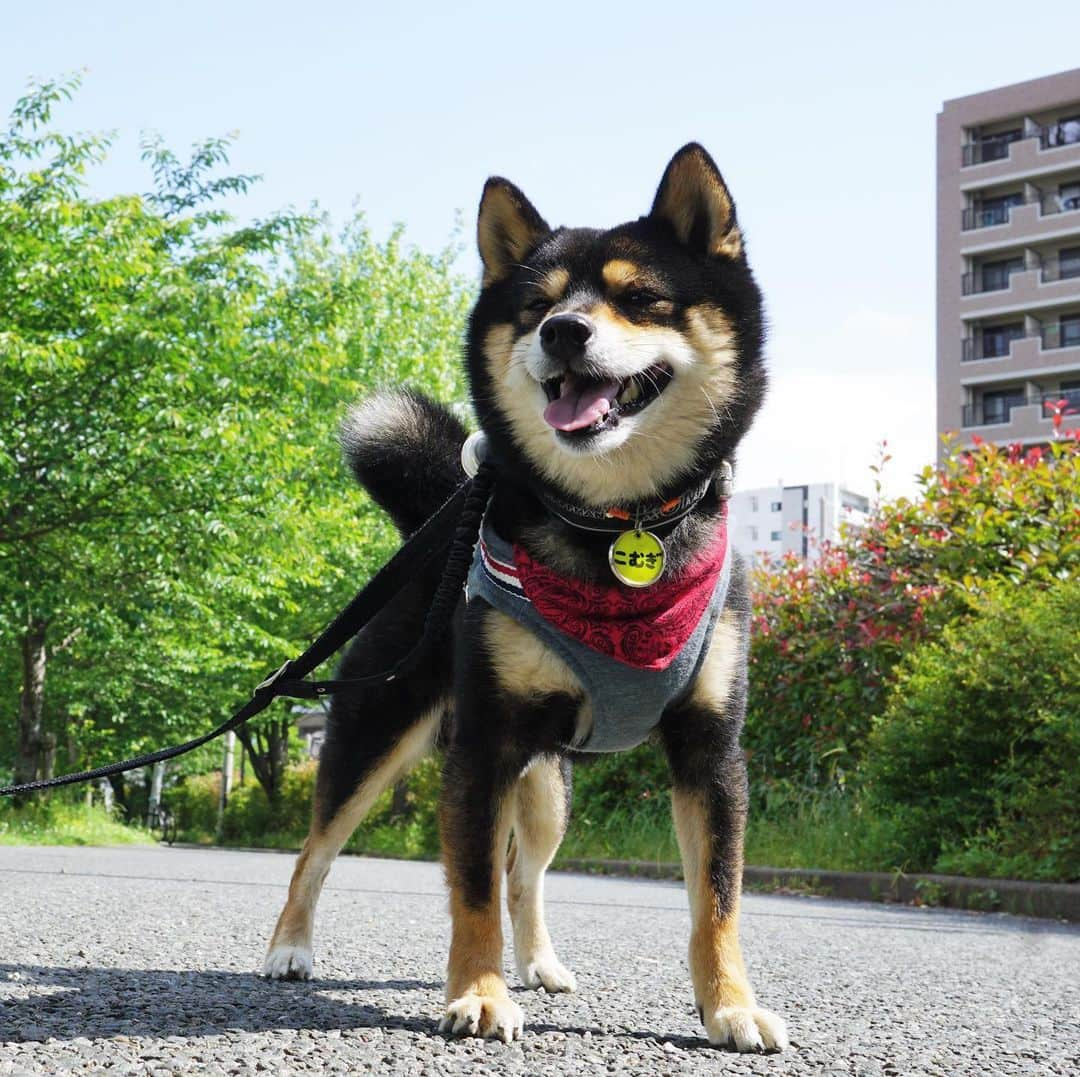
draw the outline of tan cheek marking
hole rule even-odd
[[[734,338],[734,331],[728,316],[719,308],[706,304],[701,304],[688,309],[686,316],[687,322],[687,334],[694,349],[705,360],[722,361],[725,365],[735,357]]]
[[[683,862],[685,879],[691,911],[692,927],[689,951],[689,961],[696,1002],[707,1014],[728,1006],[753,1006],[754,997],[747,978],[738,937],[738,898],[734,900],[732,912],[724,917],[720,914],[710,880],[711,834],[707,809],[701,794],[674,790],[672,796],[673,817]],[[732,867],[733,877],[741,877],[742,861]]]
[[[738,661],[741,650],[741,626],[734,613],[727,611],[721,615],[716,624],[709,650],[691,690],[690,701],[695,704],[713,708],[722,713],[728,702],[738,666]]]
[[[514,331],[512,325],[503,323],[492,326],[487,332],[484,338],[484,353],[491,364],[504,365],[509,359],[513,345]]]

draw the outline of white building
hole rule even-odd
[[[806,485],[779,485],[735,492],[729,504],[730,534],[733,547],[749,559],[761,559],[765,554],[778,559],[789,552],[810,563],[816,560],[822,544],[838,539],[841,524],[858,527],[864,523],[870,508],[869,498],[835,483],[818,483]]]

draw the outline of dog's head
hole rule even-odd
[[[711,157],[695,143],[681,149],[667,166],[649,215],[609,230],[551,228],[516,186],[498,177],[487,181],[479,209],[478,238],[484,281],[469,326],[469,374],[477,416],[502,459],[572,499],[599,507],[667,496],[706,475],[732,454],[760,404],[766,382],[761,356],[763,321],[761,297],[748,265],[733,201]]]

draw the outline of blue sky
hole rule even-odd
[[[909,489],[911,474],[934,455],[933,345],[934,121],[942,100],[1077,66],[1080,11],[1074,0],[1044,0],[1035,9],[1004,3],[546,3],[542,4],[273,2],[95,3],[20,5],[5,12],[0,48],[0,97],[7,108],[28,80],[88,67],[84,89],[61,116],[68,127],[119,132],[110,163],[94,180],[100,191],[146,189],[137,143],[140,130],[157,130],[177,149],[202,136],[238,131],[233,166],[266,177],[245,203],[251,214],[317,202],[340,219],[358,204],[378,235],[402,221],[412,242],[433,250],[445,244],[461,210],[470,242],[476,202],[485,176],[497,172],[517,181],[551,223],[605,225],[645,213],[667,158],[686,140],[701,140],[716,158],[735,196],[770,314],[773,393],[740,457],[740,486],[844,478],[866,489],[876,442],[886,437],[893,452],[888,488]]]

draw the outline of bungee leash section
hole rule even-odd
[[[286,662],[256,687],[251,699],[226,721],[204,735],[172,747],[86,771],[0,788],[0,796],[13,796],[103,778],[147,766],[183,755],[242,725],[266,709],[276,697],[319,698],[338,692],[391,681],[412,671],[428,655],[430,643],[443,635],[451,620],[466,580],[480,525],[494,486],[494,468],[479,458],[468,459],[462,458],[470,477],[387,562],[302,655]],[[390,669],[358,677],[312,682],[304,678],[358,634],[396,594],[445,551],[446,557],[442,575],[427,614],[421,638],[413,648]]]

